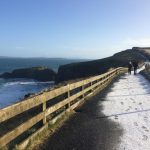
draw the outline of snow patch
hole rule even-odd
[[[116,82],[110,92],[109,92],[104,99],[106,100],[102,102],[103,109],[103,113],[109,118],[115,122],[119,123],[122,127],[124,131],[123,135],[121,138],[121,142],[118,146],[117,150],[150,150],[150,85],[148,81],[141,75],[140,74],[134,75],[130,75],[126,74],[117,82]],[[143,68],[139,70],[138,71],[138,72],[143,69]]]

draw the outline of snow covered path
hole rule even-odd
[[[135,75],[130,75],[126,74],[120,78],[118,82],[114,83],[114,85],[110,92],[106,95],[105,100],[101,104],[103,107],[103,112],[107,117],[115,122],[120,124],[120,125],[123,129],[123,135],[120,140],[121,142],[118,146],[117,150],[150,150],[150,84],[143,76],[139,74]]]

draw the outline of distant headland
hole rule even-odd
[[[101,74],[107,71],[112,68],[121,67],[126,67],[129,60],[136,60],[140,63],[142,63],[149,59],[150,61],[150,47],[144,47],[146,48],[140,47],[134,47],[131,49],[124,50],[122,51],[117,53],[112,56],[106,58],[95,60],[81,60],[69,61],[68,60],[66,64],[57,65],[58,67],[58,72],[53,70],[51,67],[31,67],[18,69],[14,69],[11,73],[7,72],[4,73],[0,75],[1,78],[30,78],[35,79],[39,81],[55,81],[56,83],[65,82],[70,80],[74,80],[78,79],[85,78],[96,75]],[[54,58],[58,63],[61,59]],[[42,64],[42,60],[38,62]]]

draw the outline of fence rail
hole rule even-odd
[[[93,92],[97,89],[101,88],[101,89],[109,83],[114,77],[123,72],[125,72],[128,70],[125,68],[119,67],[101,75],[96,76],[83,80],[66,85],[65,85],[53,90],[44,92],[41,94],[27,99],[21,102],[12,105],[7,107],[0,110],[0,124],[1,124],[8,121],[25,112],[27,112],[32,109],[36,107],[41,105],[42,108],[40,112],[27,120],[21,124],[17,126],[0,137],[0,148],[6,145],[32,127],[36,124],[41,121],[43,121],[43,126],[46,126],[48,121],[48,116],[62,108],[63,108],[63,112],[65,112],[69,109],[73,109],[75,107],[82,101],[84,101],[85,97]],[[49,106],[48,102],[51,102],[55,97],[55,99],[64,94],[66,94],[62,100],[57,102],[52,105]],[[27,141],[29,138],[26,139],[26,143],[27,145]]]

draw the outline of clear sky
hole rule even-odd
[[[150,46],[150,0],[0,0],[0,56],[42,57],[56,57],[79,58],[93,58],[95,59],[109,56],[116,52],[136,46]]]

